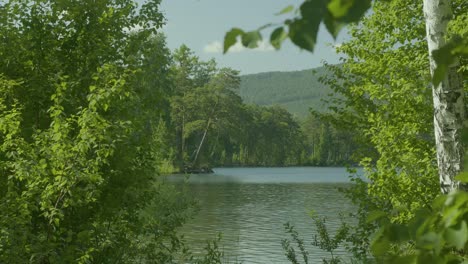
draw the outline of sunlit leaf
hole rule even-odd
[[[349,10],[352,6],[354,2],[354,0],[331,0],[328,5],[327,7],[330,12],[333,16],[333,17],[338,18],[345,16],[348,12]]]
[[[455,177],[456,180],[466,183],[468,183],[468,172],[463,172],[461,173]]]

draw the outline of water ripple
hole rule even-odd
[[[190,185],[190,189],[193,194],[200,202],[201,209],[195,218],[184,227],[183,232],[189,244],[196,252],[200,252],[205,245],[207,240],[216,238],[217,233],[222,232],[222,247],[228,258],[247,263],[288,263],[281,246],[282,239],[288,238],[283,226],[286,222],[290,222],[300,234],[305,241],[311,258],[313,263],[319,263],[322,257],[328,257],[327,253],[311,246],[315,227],[308,213],[312,210],[323,216],[327,217],[327,225],[332,233],[339,227],[340,223],[338,216],[340,212],[348,212],[353,209],[349,202],[336,188],[349,186],[350,183],[340,182],[333,178],[327,183],[301,180],[301,177],[310,177],[310,171],[301,169],[303,176],[299,175],[296,170],[293,183],[287,181],[287,170],[282,169],[283,179],[278,173],[274,174],[274,183],[269,183],[263,178],[261,182],[235,181],[236,177],[244,179],[244,175],[248,172],[249,177],[255,177],[255,172],[263,177],[259,170],[249,171],[244,169],[243,172],[230,172],[235,175],[225,182],[212,175],[206,176],[216,179],[205,183],[195,178]],[[347,255],[343,249],[338,249],[336,255]],[[330,178],[334,175],[323,175],[324,171],[321,167],[322,178]],[[342,170],[340,175],[341,179],[345,178]]]

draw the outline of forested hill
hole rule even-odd
[[[319,82],[318,78],[326,73],[325,66],[313,69],[288,72],[269,72],[245,75],[241,76],[240,95],[246,103],[252,103],[260,105],[279,105],[284,107],[291,113],[301,118],[306,117],[309,108],[319,109],[323,108],[324,103],[320,100],[332,91],[329,88]]]

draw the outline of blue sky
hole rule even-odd
[[[314,52],[301,51],[287,40],[280,51],[274,51],[266,41],[260,44],[260,48],[256,50],[248,50],[236,46],[233,51],[223,56],[221,49],[224,33],[234,27],[239,27],[246,30],[251,30],[270,22],[281,22],[289,16],[274,16],[278,11],[291,4],[297,6],[303,1],[297,0],[285,0],[281,1],[269,0],[163,0],[161,8],[167,20],[167,24],[163,30],[167,37],[168,46],[173,50],[183,44],[189,46],[203,61],[214,57],[220,66],[233,68],[241,71],[241,74],[246,74],[271,71],[287,71],[307,69],[320,66],[323,59],[331,63],[338,63],[338,56],[334,51],[331,45],[339,45],[347,36],[343,31],[336,41],[322,28],[319,34],[319,40]],[[264,31],[264,38],[269,39],[269,31]]]

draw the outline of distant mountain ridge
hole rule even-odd
[[[324,107],[324,103],[320,100],[332,92],[330,88],[319,82],[319,77],[324,75],[328,72],[324,66],[318,68],[298,71],[284,72],[269,72],[245,75],[241,76],[240,95],[246,103],[251,103],[261,105],[280,105],[299,118],[305,117],[309,112],[309,107],[318,110]]]

